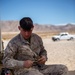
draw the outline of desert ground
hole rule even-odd
[[[69,70],[69,75],[75,75],[75,40],[66,41],[68,40],[56,41],[57,42],[52,41],[51,36],[45,36],[47,37],[42,37],[43,42],[44,46],[47,51],[48,57],[48,62],[47,60],[46,64],[54,65],[52,64],[62,64],[67,66]],[[4,48],[5,48],[10,39],[6,39],[8,40],[4,39]]]

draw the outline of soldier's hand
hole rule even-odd
[[[33,61],[29,60],[25,60],[27,61],[24,61],[24,66],[25,68],[29,68],[33,65]]]
[[[46,57],[45,56],[41,56],[40,60],[39,58],[38,60],[38,64],[45,64],[46,60]]]

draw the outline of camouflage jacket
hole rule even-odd
[[[23,38],[21,34],[19,34],[16,36],[11,40],[9,42],[5,50],[3,61],[4,66],[8,68],[19,69],[19,68],[23,68],[23,65],[24,61],[29,59],[35,61],[35,57],[38,56],[42,55],[46,56],[47,59],[47,53],[43,46],[43,43],[41,38],[37,35],[33,33],[32,32],[30,43],[28,41]]]

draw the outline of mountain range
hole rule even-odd
[[[69,24],[62,25],[58,25],[46,24],[42,25],[40,24],[36,24],[35,22],[34,27],[34,32],[70,32],[75,33],[75,24],[67,23]],[[2,32],[18,32],[19,30],[18,31],[19,21],[0,21],[0,25],[1,25]]]

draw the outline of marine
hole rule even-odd
[[[64,65],[58,64],[60,65],[47,65],[44,63],[48,60],[47,56],[47,52],[44,47],[43,44],[41,37],[34,33],[32,33],[32,32],[34,28],[33,22],[31,18],[29,17],[24,17],[20,20],[19,24],[20,24],[18,27],[18,28],[20,31],[20,33],[16,36],[10,40],[5,50],[4,58],[3,59],[3,63],[4,67],[9,68],[13,70],[15,75],[67,75],[68,73],[68,68]]]

